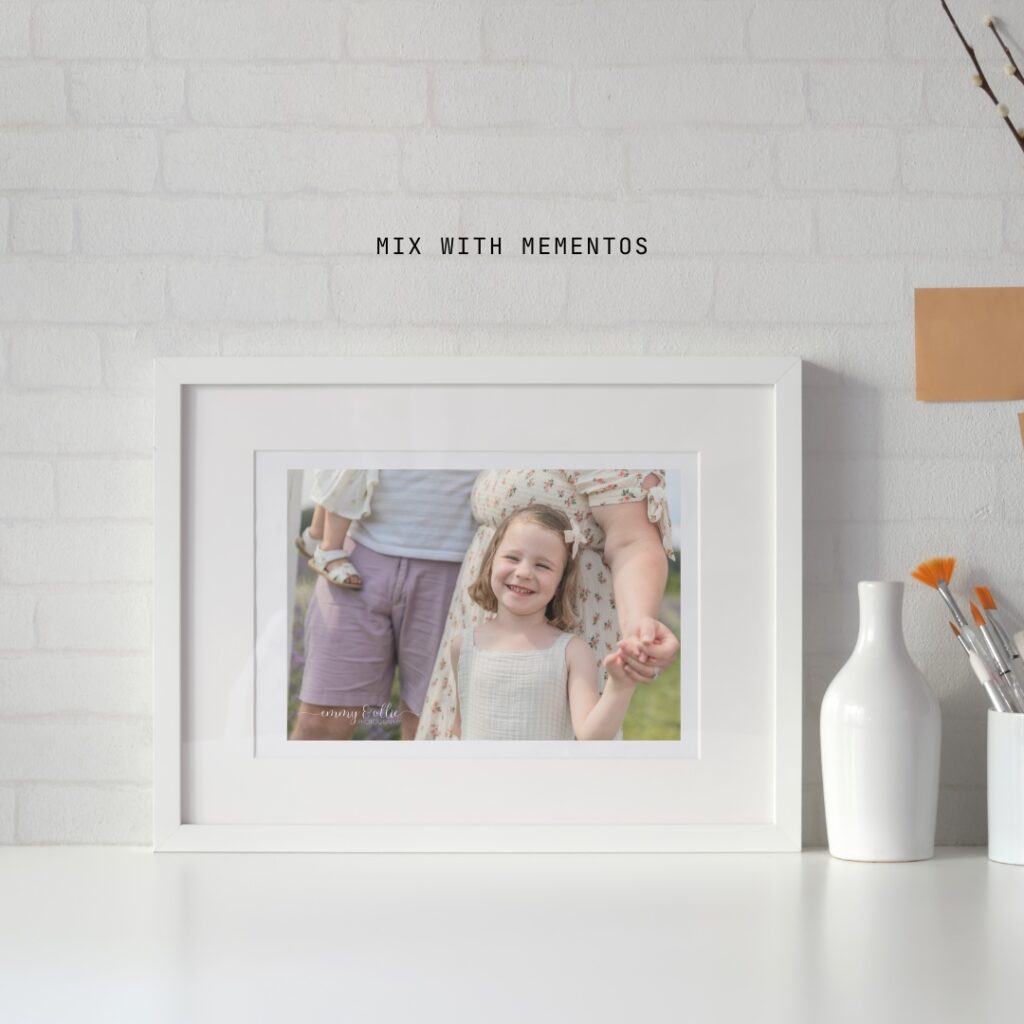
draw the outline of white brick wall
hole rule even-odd
[[[1014,608],[1022,608],[1024,488],[1012,405],[925,406],[913,402],[913,287],[954,284],[1021,284],[1024,220],[1022,159],[986,99],[967,84],[970,68],[938,5],[914,0],[550,0],[546,2],[463,0],[11,0],[0,10],[0,843],[148,842],[151,792],[152,358],[161,355],[547,353],[553,333],[570,354],[799,354],[807,358],[805,548],[805,842],[825,841],[816,723],[822,693],[850,650],[856,630],[856,580],[901,577],[925,555],[956,551],[965,577],[983,573]],[[984,841],[983,703],[946,638],[943,613],[932,595],[910,585],[906,603],[908,643],[942,699],[945,731],[939,842]],[[513,251],[519,234],[593,233],[648,236],[646,258],[377,259],[377,234],[502,234]],[[982,0],[951,2],[1015,113],[1024,111],[981,27]],[[1024,23],[1009,5],[1003,14],[1019,39]]]
[[[33,620],[34,606],[30,597],[15,590],[7,592],[0,591],[0,642],[6,650],[15,651],[31,650],[34,645],[35,634]]]
[[[32,8],[30,2],[11,2],[0,6],[0,57],[10,57],[21,58],[29,56],[31,45],[31,18]]]
[[[277,129],[232,129],[198,128],[167,134],[164,139],[162,173],[166,188],[172,192],[222,193],[227,195],[284,194],[306,191],[391,191],[397,184],[398,139],[389,135]]]
[[[153,482],[152,465],[149,460],[112,458],[100,459],[77,458],[73,461],[63,460],[57,463],[56,489],[58,514],[73,519],[97,518],[108,519],[151,518],[153,513]]]
[[[33,52],[36,57],[61,59],[78,58],[109,58],[127,60],[140,60],[146,53],[146,7],[135,0],[68,0],[68,2],[38,2],[34,8],[33,31]]]
[[[712,2],[643,3],[629,2],[590,4],[530,3],[496,4],[487,8],[484,26],[486,56],[496,60],[564,65],[587,64],[654,64],[712,58],[742,59],[747,56],[743,48],[744,24],[749,15],[749,4],[716,1]]]
[[[83,330],[53,332],[22,328],[10,330],[8,355],[11,384],[21,389],[39,389],[53,387],[69,387],[90,388],[101,383],[100,345],[95,333]]]
[[[347,46],[349,55],[356,60],[472,61],[479,59],[481,51],[481,4],[477,2],[380,2],[353,3],[348,16]]]
[[[45,65],[35,66],[21,66],[0,67],[0,125],[33,125],[59,123],[66,119],[66,106],[64,76],[59,67]]]
[[[458,308],[461,323],[553,323],[563,315],[569,266],[551,266],[542,261],[504,261],[466,258],[455,265],[439,257],[402,260],[368,257],[337,265],[330,276],[335,317],[343,324],[401,324],[418,320],[441,321]]]
[[[37,653],[22,657],[0,659],[0,708],[5,716],[66,715],[101,715],[146,716],[151,712],[151,659],[145,655],[120,654],[116,655],[69,653]]]
[[[21,718],[12,717],[0,722],[0,780],[23,779],[37,781],[146,781],[151,769],[151,724],[140,718],[115,719],[111,717],[86,716],[76,719],[55,720],[48,715]]]
[[[376,254],[376,237],[404,236],[413,224],[422,237],[435,239],[441,235],[458,233],[460,222],[460,202],[454,198],[435,199],[403,196],[338,198],[314,197],[281,198],[268,204],[266,248],[279,253],[322,255],[343,254]]]
[[[417,68],[356,65],[306,65],[299,67],[261,67],[195,68],[189,76],[189,110],[195,123],[223,125],[338,125],[358,127],[404,127],[422,124],[426,116],[428,81],[427,71]]]
[[[198,198],[169,200],[138,197],[95,197],[82,200],[78,205],[81,252],[95,255],[157,254],[253,256],[263,248],[263,204],[252,200],[229,200]]]
[[[109,650],[138,651],[147,649],[150,631],[149,598],[144,592],[110,593],[98,588],[80,593],[69,587],[69,593],[45,595],[39,599],[36,615],[36,628],[39,648],[49,651],[104,651]],[[123,533],[125,528],[120,526],[118,533]]]
[[[768,185],[771,164],[769,135],[763,132],[725,131],[716,128],[681,127],[676,131],[653,133],[631,132],[627,145],[628,163],[627,188],[637,193],[684,191],[729,192],[731,200],[738,191],[754,191],[764,195]]]
[[[342,24],[345,5],[328,0],[260,0],[240,2],[183,2],[173,0],[154,4],[150,13],[150,44],[152,53],[157,59],[227,61],[252,60],[297,60],[336,59],[342,56]]]
[[[10,250],[17,253],[64,254],[71,252],[73,241],[74,206],[72,200],[61,197],[36,198],[32,196],[13,200],[10,222]]]
[[[0,461],[0,474],[5,484],[0,496],[0,514],[5,520],[18,519],[32,519],[52,516],[55,509],[54,466],[49,462],[35,459],[17,459],[2,457]]]
[[[437,124],[446,127],[465,127],[480,128],[531,125],[543,126],[562,125],[568,123],[571,97],[571,74],[565,69],[509,67],[457,67],[439,68],[433,77],[434,115]]]
[[[796,124],[805,120],[806,108],[802,71],[794,65],[732,62],[713,64],[689,63],[677,66],[582,69],[578,74],[575,89],[577,117],[582,125],[626,129],[651,125],[704,124]]]
[[[81,129],[68,125],[60,129],[13,131],[0,136],[0,162],[3,166],[2,188],[13,191],[58,190],[69,192],[107,190],[145,192],[154,188],[158,161],[157,140],[149,130],[134,127],[117,130]]]
[[[88,64],[71,66],[67,75],[70,107],[76,121],[86,124],[143,124],[172,123],[183,117],[185,82],[184,68],[140,64]]]
[[[152,579],[152,529],[149,524],[125,521],[112,528],[110,524],[72,520],[46,524],[42,531],[37,524],[11,523],[0,527],[0,572],[7,583],[44,583],[52,580],[64,583],[76,583],[132,581],[146,582]]]
[[[570,133],[546,131],[531,135],[519,131],[498,135],[491,133],[472,134],[418,133],[405,140],[402,168],[404,180],[412,191],[432,193],[478,192],[495,193],[556,193],[571,183],[571,191],[578,194],[613,193],[622,181],[623,144],[600,133],[574,131]]]
[[[90,262],[83,260],[57,262],[24,260],[8,262],[0,268],[0,319],[5,321],[115,323],[147,322],[159,319],[164,313],[164,271],[162,267],[145,264]]]
[[[870,128],[815,128],[783,133],[777,140],[778,182],[783,189],[799,191],[832,192],[840,190],[847,192],[893,192],[898,179],[898,149],[896,133],[888,129]]]
[[[889,5],[858,0],[840,6],[819,0],[802,0],[798,2],[763,1],[755,4],[748,26],[750,52],[753,58],[775,60],[791,58],[819,61],[881,58],[887,53],[886,19]]]
[[[921,119],[925,70],[919,66],[880,61],[857,63],[842,62],[835,63],[814,63],[808,66],[808,100],[810,113],[815,122],[820,124],[837,123],[858,125],[875,124],[913,124]],[[935,94],[941,96],[959,95],[961,91],[949,90],[950,83],[963,68],[945,67],[940,81],[935,82]]]

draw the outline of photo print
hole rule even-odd
[[[483,741],[574,742],[588,740],[678,742],[682,734],[683,661],[679,656],[685,572],[692,572],[681,551],[681,524],[685,522],[683,470],[678,466],[666,469],[440,468],[386,469],[288,468],[288,527],[279,541],[289,560],[289,637],[286,729],[291,744],[313,741],[442,743]]]

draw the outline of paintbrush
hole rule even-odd
[[[1001,691],[1006,698],[1011,710],[1017,712],[1024,712],[1024,693],[1014,675],[1012,669],[1006,660],[995,639],[993,634],[979,608],[971,601],[971,612],[997,669],[1000,680],[1002,684]]]
[[[986,692],[990,704],[994,710],[1001,712],[1007,712],[1011,710],[1007,702],[1001,693],[987,663],[976,654],[970,650],[960,631],[953,622],[948,623],[956,638],[968,656],[972,670]]]
[[[988,587],[979,586],[974,589],[981,605],[985,612],[987,620],[1012,666],[1016,670],[1020,670],[1021,657],[1018,649],[996,615],[997,605]],[[1017,664],[1012,663],[1016,660]]]
[[[984,658],[984,653],[965,617],[959,608],[949,588],[949,584],[956,564],[956,558],[933,558],[921,564],[911,573],[912,577],[938,591],[963,636],[969,650]]]

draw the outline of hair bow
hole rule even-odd
[[[575,559],[578,553],[580,546],[585,543],[585,539],[579,530],[577,523],[573,519],[571,529],[564,531],[564,539],[567,544],[572,544],[571,558]]]

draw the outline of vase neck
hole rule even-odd
[[[857,649],[879,646],[904,646],[903,626],[902,622],[903,584],[891,582],[861,582],[858,586],[860,617]]]

